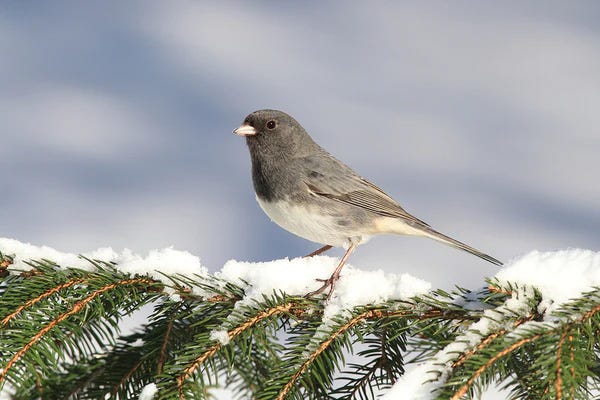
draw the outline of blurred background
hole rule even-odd
[[[105,245],[141,253],[167,245],[199,255],[209,270],[218,270],[227,259],[263,261],[306,254],[319,246],[287,233],[269,221],[255,202],[250,175],[250,160],[244,140],[231,133],[252,110],[278,108],[294,115],[321,145],[393,196],[410,212],[440,230],[505,261],[534,249],[600,248],[600,24],[599,2],[524,1],[502,2],[314,2],[76,1],[36,2],[11,0],[0,2],[0,172],[3,191],[0,200],[0,235],[79,254]],[[489,263],[426,239],[382,236],[359,248],[349,263],[362,268],[409,273],[432,282],[435,287],[479,287],[496,269]]]
[[[77,1],[36,2],[6,0],[0,3],[0,222],[0,235],[79,254],[105,245],[142,253],[167,245],[199,255],[209,269],[217,271],[227,259],[263,261],[306,254],[319,246],[287,233],[270,222],[256,204],[250,178],[250,161],[244,140],[231,133],[252,110],[275,107],[294,115],[321,145],[392,195],[410,212],[444,232],[505,261],[534,249],[599,248],[600,236],[600,2],[512,1],[309,2]],[[358,249],[349,263],[364,269],[381,268],[388,272],[408,272],[447,290],[455,284],[477,289],[496,268],[472,256],[421,238],[379,237]]]

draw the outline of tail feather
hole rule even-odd
[[[420,229],[424,232],[426,236],[455,248],[465,251],[474,255],[495,265],[501,266],[504,264],[495,258],[488,255],[474,248],[441,233],[436,231],[428,226],[421,226]]]

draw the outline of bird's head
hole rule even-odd
[[[293,154],[300,155],[314,149],[316,145],[301,125],[292,117],[284,112],[276,110],[265,109],[253,112],[246,117],[241,126],[234,130],[233,133],[245,137],[251,152],[261,149],[260,152],[269,152],[273,156],[283,156]]]

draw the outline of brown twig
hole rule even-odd
[[[465,384],[452,396],[450,400],[459,400],[462,396],[466,394],[470,387],[477,378],[499,359],[510,353],[520,347],[528,343],[538,339],[543,334],[538,334],[531,337],[524,338],[501,351],[491,358],[473,374]]]
[[[565,339],[569,330],[565,329],[560,338],[557,347],[556,366],[556,370],[557,370],[555,383],[556,395],[556,400],[562,400],[562,373],[561,369],[562,355],[562,350]]]
[[[167,327],[167,331],[166,331],[162,346],[161,345],[160,357],[158,362],[157,373],[158,375],[162,374],[163,368],[164,363],[166,358],[166,351],[171,331],[174,323],[174,319],[171,319]]]
[[[353,326],[365,319],[372,318],[376,310],[368,310],[358,315],[350,320],[331,335],[316,349],[300,367],[280,392],[276,400],[283,400],[292,388],[298,379],[319,355],[341,334],[349,329]]]
[[[141,357],[136,364],[128,371],[126,375],[124,375],[117,385],[115,385],[112,391],[112,395],[115,396],[118,392],[119,388],[123,386],[124,384],[133,374],[140,366],[142,364],[143,360]]]
[[[276,314],[287,312],[294,306],[294,303],[287,303],[269,309],[262,312],[251,318],[244,323],[230,331],[227,332],[230,340],[236,337],[244,331],[259,322]],[[209,358],[215,354],[222,346],[221,342],[217,342],[206,351],[194,360],[194,362],[184,370],[184,373],[177,377],[179,395],[180,399],[184,399],[183,385],[186,379],[197,370],[197,368],[205,362]]]
[[[570,369],[571,377],[574,382],[575,379],[575,369],[573,365],[574,365],[574,351],[572,343],[573,339],[573,335],[569,335],[568,338],[569,342],[570,354],[571,367]],[[570,398],[573,399],[575,394],[574,391],[575,390],[574,386],[571,386],[570,391]]]
[[[488,288],[489,291],[493,293],[506,295],[510,296],[514,293],[512,291],[501,288],[497,286],[491,285],[489,285]]]
[[[453,369],[459,367],[464,364],[467,360],[477,352],[483,349],[497,338],[504,335],[508,333],[507,329],[502,329],[489,335],[483,340],[474,348],[464,353],[453,363],[452,367]],[[513,329],[521,325],[526,322],[530,321],[534,318],[534,314],[529,316],[518,320],[513,323]]]
[[[0,323],[0,326],[5,326],[17,315],[23,311],[23,310],[32,306],[36,303],[64,289],[77,284],[82,283],[86,280],[83,279],[73,279],[50,289],[36,297],[27,301],[27,302],[20,306],[13,312],[5,317]]]

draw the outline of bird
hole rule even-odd
[[[307,294],[307,297],[317,295],[329,288],[327,299],[331,296],[335,282],[339,279],[342,268],[358,245],[365,243],[374,235],[391,234],[426,237],[467,252],[500,267],[502,262],[468,245],[435,230],[427,223],[409,213],[396,201],[377,186],[361,176],[314,141],[304,128],[293,117],[282,111],[264,109],[250,113],[233,133],[245,138],[250,153],[252,180],[257,202],[270,219],[284,229],[302,238],[324,245],[306,257],[320,254],[334,247],[342,247],[347,250],[329,279],[318,279],[323,283],[321,287]]]

